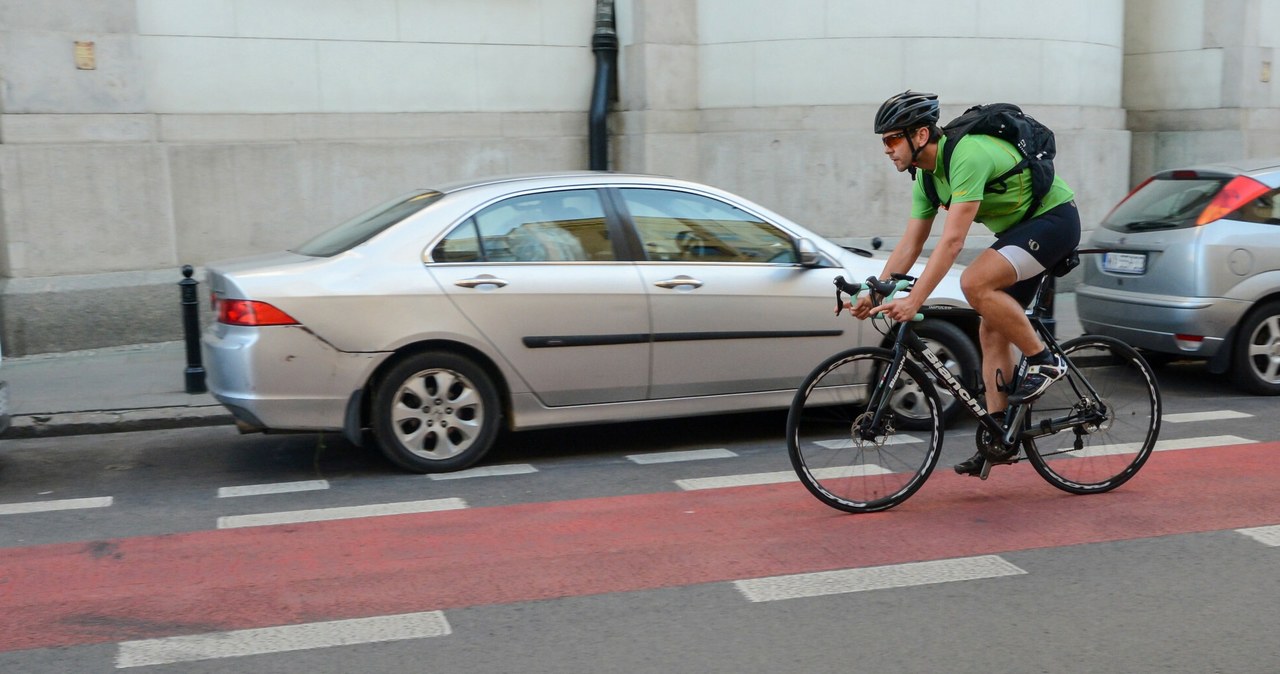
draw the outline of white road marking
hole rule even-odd
[[[1158,441],[1152,451],[1168,451],[1240,444],[1249,444],[1255,441],[1231,435],[1222,435],[1193,438],[1175,439]],[[1121,443],[1117,444],[1086,447],[1080,451],[1070,451],[1052,456],[1048,458],[1077,458],[1134,453],[1138,451],[1141,443]]]
[[[256,514],[218,517],[217,528],[224,529],[335,520],[443,511],[467,508],[466,502],[459,498],[438,499],[381,504]]]
[[[1229,410],[1218,410],[1216,411],[1211,411],[1187,413],[1167,414],[1163,415],[1162,421],[1172,423],[1182,423],[1242,418],[1249,418],[1253,416],[1251,414]]]
[[[450,635],[451,627],[441,611],[417,613],[313,623],[124,642],[119,645],[116,660],[116,669],[275,653]]]
[[[1162,440],[1157,442],[1153,451],[1165,451],[1242,444],[1250,444],[1256,441],[1232,435],[1219,435],[1193,438]]]
[[[735,452],[722,448],[712,449],[661,452],[646,454],[629,455],[625,458],[637,464],[652,464],[727,458],[733,458],[738,456]]]
[[[302,481],[225,487],[218,489],[218,498],[225,498],[277,494],[329,489],[330,485],[327,480]]]
[[[798,481],[795,471],[779,471],[775,472],[675,480],[675,484],[684,491],[771,484]],[[891,472],[875,464],[863,464],[861,465],[816,469],[811,472],[820,479],[885,474]]]
[[[21,514],[107,507],[113,505],[113,497],[94,497],[92,498],[66,499],[46,501],[0,504],[0,515]]]
[[[851,437],[833,440],[816,441],[813,443],[828,449],[845,449],[854,447]],[[907,434],[892,435],[882,444],[886,445],[911,444],[923,442],[923,439],[918,437]]]
[[[533,473],[538,472],[536,468],[530,464],[509,464],[505,465],[484,466],[453,472],[428,474],[428,478],[432,480],[446,480],[463,479],[477,477],[489,477]]]
[[[1026,574],[1027,572],[998,556],[983,556],[801,574],[734,581],[734,585],[749,601],[760,602],[895,588]]]
[[[1263,544],[1273,547],[1280,547],[1280,524],[1273,526],[1268,526],[1235,530],[1239,533],[1254,539]]]

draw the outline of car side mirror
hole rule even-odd
[[[805,267],[815,267],[822,266],[822,254],[812,240],[806,239],[799,239],[796,245],[799,257],[800,264]]]

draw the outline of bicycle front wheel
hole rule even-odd
[[[1161,398],[1153,370],[1131,346],[1112,338],[1086,335],[1063,343],[1062,348],[1074,367],[1030,405],[1031,431],[1057,429],[1052,433],[1024,442],[1024,449],[1035,470],[1053,486],[1075,494],[1099,493],[1114,489],[1133,477],[1149,457],[1158,438],[1161,415]]]
[[[893,362],[892,352],[879,348],[861,348],[842,352],[824,362],[807,377],[793,399],[787,422],[788,454],[801,481],[819,501],[845,512],[872,512],[887,509],[904,501],[921,486],[937,462],[943,439],[941,406],[937,392],[919,365],[904,359],[899,377],[888,383],[880,381]],[[928,420],[925,429],[908,434],[896,432],[893,413],[894,395],[915,395],[920,419]],[[884,412],[875,420],[877,408]]]

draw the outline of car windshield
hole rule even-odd
[[[1182,228],[1195,225],[1198,216],[1226,182],[1227,178],[1210,178],[1199,177],[1192,179],[1156,179],[1149,182],[1115,208],[1102,224],[1104,228],[1124,232],[1131,232]]]
[[[442,193],[428,190],[415,192],[400,196],[374,207],[311,239],[291,251],[299,254],[316,257],[329,257],[348,250],[366,241],[379,233],[437,201],[442,197]]]

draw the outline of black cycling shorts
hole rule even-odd
[[[1037,217],[1019,224],[997,235],[997,240],[991,247],[1007,259],[1018,273],[1018,281],[1004,290],[1025,306],[1030,302],[1041,277],[1046,271],[1051,269],[1078,247],[1082,235],[1078,210],[1073,200],[1056,207]]]

